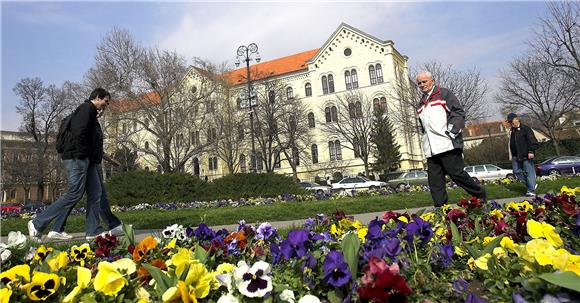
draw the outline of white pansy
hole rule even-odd
[[[273,289],[271,277],[268,275],[270,272],[270,264],[263,261],[259,261],[255,263],[250,268],[244,261],[240,261],[237,268],[234,271],[235,282],[238,289],[241,294],[248,297],[263,297]]]
[[[321,303],[320,299],[315,296],[309,294],[304,296],[297,302],[300,303]]]
[[[217,303],[239,303],[239,301],[233,294],[229,293],[224,295],[223,295],[218,299]]]
[[[3,263],[9,259],[11,255],[11,251],[8,249],[8,245],[4,243],[0,243],[0,262]]]
[[[295,303],[295,298],[294,294],[292,290],[287,289],[283,291],[282,292],[280,295],[280,299],[283,301],[291,303]]]
[[[223,286],[227,287],[228,291],[228,292],[232,292],[233,288],[232,279],[232,274],[230,273],[226,273],[224,274],[220,274],[215,277],[218,282],[221,285],[219,286]]]
[[[24,235],[19,231],[10,231],[8,235],[7,244],[9,248],[22,248],[26,242],[27,240],[26,236]]]

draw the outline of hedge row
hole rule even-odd
[[[205,182],[196,177],[186,173],[169,173],[163,174],[147,171],[130,171],[115,174],[106,181],[106,186],[111,204],[128,206],[143,203],[204,201],[219,199],[236,199],[254,197],[271,197],[284,194],[300,194],[304,192],[291,177],[270,173],[264,173],[236,174],[217,179],[211,182]]]

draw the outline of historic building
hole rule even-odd
[[[389,116],[395,116],[410,110],[410,119],[416,119],[412,108],[403,105],[397,98],[397,87],[412,85],[409,81],[407,62],[408,58],[395,49],[393,41],[379,39],[347,24],[342,23],[330,36],[324,44],[318,48],[280,58],[254,64],[250,66],[250,77],[252,86],[259,90],[262,83],[273,82],[282,83],[285,99],[299,99],[307,108],[306,119],[309,129],[311,140],[306,149],[297,152],[309,154],[308,163],[297,163],[298,178],[302,180],[312,180],[316,177],[357,175],[364,172],[363,162],[358,156],[355,148],[339,135],[326,133],[324,125],[330,123],[340,123],[338,101],[342,96],[355,91],[364,98],[360,102],[371,102],[374,108],[380,108]],[[225,163],[217,155],[217,150],[209,144],[200,152],[193,156],[183,170],[210,180],[223,176],[229,173]],[[249,121],[251,112],[255,113],[263,110],[258,106],[251,108],[248,103],[247,90],[247,70],[245,66],[222,75],[230,89],[224,94],[229,102],[235,102],[238,111]],[[398,125],[396,120],[392,120],[396,129],[395,138],[400,147],[401,159],[399,166],[400,170],[406,170],[423,167],[424,158],[420,149],[419,136],[415,129],[404,130]],[[245,142],[240,148],[235,172],[248,172],[252,168],[250,136],[241,134]],[[209,122],[203,125],[201,129],[191,130],[184,136],[193,142],[209,142],[217,136],[213,125]],[[193,66],[182,83],[194,88],[201,86],[195,84],[208,75]],[[292,170],[288,162],[276,155],[276,164],[273,169],[275,173],[291,174]],[[141,153],[139,160],[143,168],[160,170],[160,167],[152,167],[155,160]],[[258,171],[265,171],[261,156],[257,155],[255,164]],[[356,114],[361,106],[359,102],[352,110]],[[146,144],[150,149],[151,141],[142,140]],[[206,107],[211,110],[213,104]]]

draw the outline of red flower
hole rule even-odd
[[[482,206],[482,204],[480,200],[475,197],[471,197],[469,200],[462,198],[458,203],[458,205],[466,209],[472,209],[481,208]]]
[[[447,214],[447,218],[453,222],[457,225],[458,225],[461,223],[462,219],[466,218],[467,216],[464,212],[458,209],[453,209]]]
[[[495,235],[499,235],[504,233],[508,227],[507,223],[502,219],[501,220],[493,221],[495,222],[494,231]]]
[[[396,220],[397,218],[401,216],[401,214],[392,211],[388,211],[383,214],[383,221],[388,222],[392,219]]]
[[[396,263],[390,266],[383,260],[375,257],[371,257],[368,263],[363,269],[364,274],[361,280],[361,286],[357,289],[360,299],[364,302],[407,302],[406,296],[410,294],[412,291],[408,286],[404,278],[399,273],[399,269]]]

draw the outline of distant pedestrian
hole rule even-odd
[[[526,196],[534,196],[536,195],[535,191],[537,187],[535,169],[533,160],[535,156],[534,152],[540,146],[531,128],[522,124],[518,116],[514,113],[509,113],[506,120],[511,126],[509,146],[511,157],[512,155],[512,167],[514,173],[518,179],[525,183],[527,189]]]
[[[326,183],[328,186],[332,186],[332,184],[331,180],[329,176],[327,176],[326,181]]]
[[[448,174],[453,181],[472,195],[486,202],[486,196],[485,189],[474,181],[464,169],[463,150],[463,140],[461,132],[465,125],[465,112],[458,100],[451,91],[436,85],[431,73],[425,71],[418,74],[417,79],[417,84],[423,95],[418,105],[417,110],[422,132],[422,148],[427,160],[428,170],[428,182],[435,207],[439,207],[448,202],[448,195],[446,191],[445,175]]]
[[[88,99],[82,104],[78,106],[72,115],[68,129],[69,135],[64,143],[64,148],[61,154],[64,166],[68,173],[68,192],[50,205],[47,209],[28,222],[28,229],[30,237],[39,237],[53,220],[52,230],[46,235],[50,239],[58,239],[65,240],[73,238],[64,231],[67,218],[75,205],[84,195],[87,179],[98,178],[95,162],[96,154],[96,133],[97,111],[107,105],[110,99],[110,94],[102,88],[96,88],[91,93]],[[99,221],[99,214],[100,194],[87,199],[86,212],[86,233],[95,236],[103,231]]]

